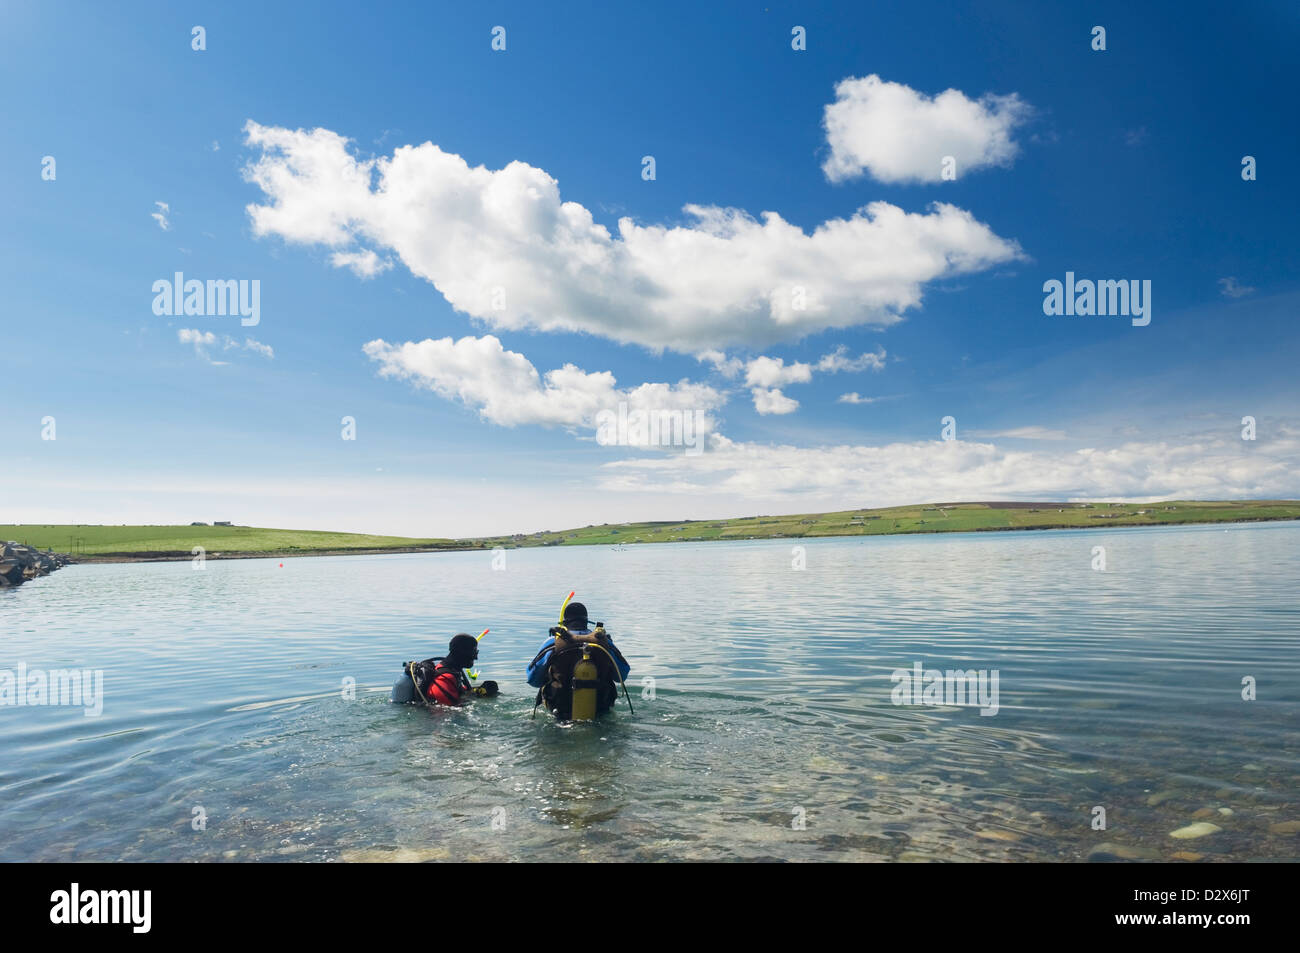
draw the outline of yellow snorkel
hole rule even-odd
[[[480,672],[476,669],[466,673],[471,680],[477,680]],[[486,628],[476,637],[476,641],[481,642],[482,638],[491,630]]]

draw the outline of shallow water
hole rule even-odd
[[[510,550],[503,572],[481,553],[248,560],[71,567],[0,595],[0,669],[102,668],[103,715],[88,718],[76,707],[0,706],[0,860],[739,859],[832,860],[1081,860],[1104,842],[1165,859],[1186,850],[1210,860],[1296,859],[1300,824],[1300,610],[1296,603],[1300,524],[1197,527]],[[521,675],[570,588],[607,627],[632,665],[632,703],[590,725],[561,727],[539,712]],[[451,634],[488,627],[479,669],[503,685],[501,698],[434,712],[387,703],[402,660],[440,654]],[[998,671],[1000,709],[893,705],[891,672],[924,668]],[[1204,818],[1221,830],[1191,840],[1168,835]],[[1256,678],[1258,699],[1242,700],[1242,677]],[[1105,546],[1107,571],[1092,570],[1094,546]],[[792,570],[792,546],[805,547],[806,570]],[[1094,830],[1094,807],[1105,808],[1106,830]]]

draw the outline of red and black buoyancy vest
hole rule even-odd
[[[410,673],[420,696],[433,702],[445,705],[457,705],[466,691],[470,690],[470,685],[462,669],[454,667],[443,658],[433,658],[412,664]]]

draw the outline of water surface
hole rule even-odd
[[[739,859],[826,860],[1082,860],[1104,843],[1147,858],[1200,857],[1204,860],[1296,859],[1300,824],[1300,611],[1296,603],[1300,524],[1162,528],[510,550],[500,572],[486,553],[245,560],[71,567],[0,595],[0,668],[102,668],[106,698],[99,718],[70,707],[0,707],[0,860]],[[632,704],[592,725],[561,727],[534,708],[522,671],[571,588],[609,630],[632,665]],[[386,695],[402,661],[441,654],[451,634],[485,628],[480,670],[503,685],[501,698],[438,712],[389,705]],[[1000,710],[893,705],[891,673],[920,661],[926,668],[998,671]],[[1220,830],[1191,840],[1168,835],[1203,819]],[[1242,700],[1244,676],[1257,680],[1257,700]],[[1105,546],[1106,571],[1093,571],[1094,547]],[[1096,806],[1106,809],[1106,830],[1093,830]],[[802,545],[807,568],[791,568]]]

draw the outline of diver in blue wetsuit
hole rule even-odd
[[[594,630],[588,628],[588,613],[583,603],[571,602],[565,607],[561,624],[553,628],[527,669],[528,684],[539,689],[538,697],[557,718],[568,721],[572,712],[572,681],[574,667],[581,657],[583,644],[594,644],[600,648],[588,654],[596,667],[596,712],[605,712],[617,701],[618,684],[627,677],[631,668],[598,621]]]

